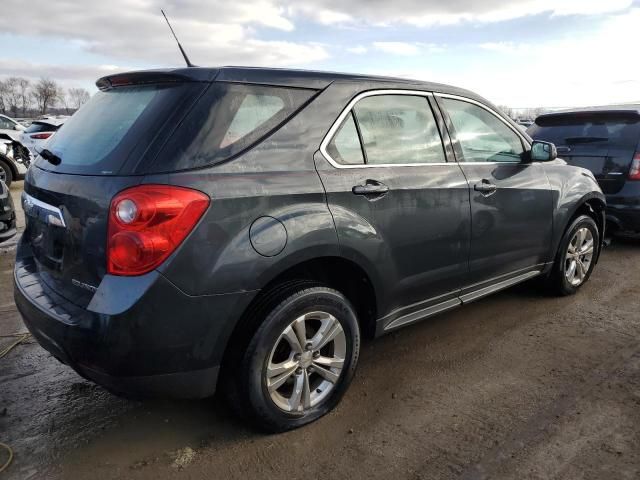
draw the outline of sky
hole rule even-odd
[[[137,69],[180,66],[184,63],[159,10],[164,8],[192,62],[202,66],[237,65],[286,67],[397,76],[445,83],[468,88],[498,104],[518,108],[557,108],[640,101],[640,63],[637,32],[640,25],[640,0],[331,0],[305,2],[290,0],[120,0],[100,1],[3,0],[3,13],[0,17],[0,78],[15,75],[32,78],[49,77],[68,87],[81,86],[95,92],[94,80],[106,74]]]

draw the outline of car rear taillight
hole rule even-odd
[[[46,133],[42,133],[34,134],[30,135],[30,138],[35,139],[40,139],[38,140],[47,139],[54,133],[52,132],[44,132]]]
[[[632,161],[630,169],[628,178],[631,180],[640,180],[640,152],[636,152],[636,153]]]
[[[107,273],[115,275],[132,276],[145,274],[157,267],[175,250],[193,229],[209,205],[210,198],[202,192],[186,188],[163,185],[142,185],[125,190],[117,194],[113,199],[110,206],[107,247]]]

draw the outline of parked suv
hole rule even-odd
[[[559,155],[570,164],[586,168],[593,172],[607,198],[606,215],[609,231],[623,231],[640,232],[640,105],[598,107],[575,110],[543,115],[537,118],[534,125],[527,131],[535,139],[556,143]]]
[[[605,199],[591,172],[555,159],[555,147],[545,142],[534,143],[494,106],[471,92],[443,85],[395,79],[300,71],[226,67],[137,72],[100,78],[99,92],[58,130],[27,175],[23,202],[28,224],[17,251],[14,298],[27,326],[41,345],[81,374],[115,392],[207,397],[220,386],[238,411],[266,430],[283,431],[318,419],[337,404],[354,376],[362,335],[378,336],[534,277],[541,277],[561,295],[574,293],[591,275],[601,249]]]
[[[16,235],[16,217],[14,209],[14,205],[9,188],[0,178],[0,244],[12,238]]]

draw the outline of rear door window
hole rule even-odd
[[[357,129],[352,112],[350,112],[327,147],[327,151],[332,158],[339,163],[347,165],[357,165],[365,163],[362,149]]]
[[[363,99],[356,104],[353,110],[359,126],[367,164],[391,164],[442,163],[446,162],[443,145],[433,113],[426,98],[422,96],[402,95],[375,95]]]

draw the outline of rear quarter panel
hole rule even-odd
[[[337,256],[339,252],[337,237],[332,217],[327,207],[324,189],[315,169],[313,156],[332,119],[326,117],[315,100],[268,138],[240,156],[220,164],[202,169],[144,177],[144,183],[166,183],[193,188],[207,193],[211,198],[211,204],[200,223],[183,244],[159,269],[171,282],[190,295],[203,295],[258,290],[281,272],[300,262],[322,256]],[[279,237],[282,224],[286,231],[286,241],[282,251],[276,255],[266,256],[257,252],[252,245],[250,231],[252,224],[262,216],[277,219],[265,227],[274,229],[272,239]],[[271,232],[262,230],[261,234],[268,239]]]

